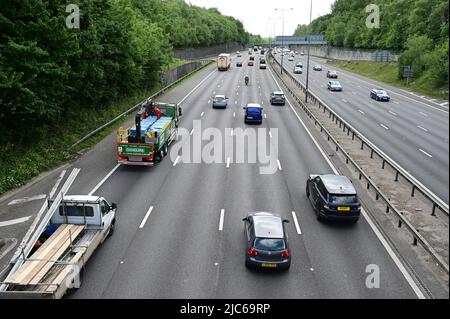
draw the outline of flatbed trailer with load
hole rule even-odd
[[[34,248],[26,255],[21,256],[16,262],[18,267],[14,267],[1,284],[0,298],[42,298],[57,299],[61,298],[71,289],[81,287],[81,276],[82,270],[93,253],[107,237],[113,233],[116,219],[117,204],[110,205],[104,198],[97,196],[65,196],[52,215],[50,221],[43,226],[44,231],[40,234],[39,238],[34,244]]]
[[[153,107],[161,110],[161,115],[159,118],[143,108],[136,114],[135,125],[127,129],[119,128],[117,140],[117,160],[119,164],[138,166],[153,166],[164,157],[168,154],[168,146],[176,139],[179,117],[181,114],[181,109],[177,104],[173,104],[157,102],[152,103]]]

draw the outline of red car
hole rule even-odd
[[[248,61],[248,66],[254,66],[254,61]]]
[[[338,75],[336,71],[328,71],[326,75],[328,79],[329,78],[332,78],[337,79],[338,77]]]

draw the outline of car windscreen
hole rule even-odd
[[[254,248],[258,250],[271,251],[275,251],[284,250],[286,247],[284,239],[268,238],[256,238],[254,244]]]
[[[275,92],[274,96],[277,97],[282,98],[285,96],[282,94],[276,94]]]
[[[340,205],[358,204],[358,199],[356,195],[329,195],[331,204]]]
[[[214,100],[217,102],[221,102],[225,100],[223,97],[216,97]]]

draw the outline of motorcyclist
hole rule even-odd
[[[245,75],[245,84],[248,85],[249,80],[249,76],[247,75]]]

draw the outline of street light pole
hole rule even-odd
[[[309,80],[310,62],[310,54],[311,34],[309,34],[308,37],[308,49],[307,68],[306,84],[305,103],[309,102],[308,101],[309,87]],[[312,17],[312,0],[311,0],[310,9],[310,17],[309,30],[311,29]],[[307,32],[310,33],[312,32]]]
[[[282,11],[282,48],[281,65],[281,74],[283,74],[283,70],[284,52],[284,23],[285,11],[289,11],[294,9],[293,8],[285,9],[276,8],[275,10],[278,11]]]

